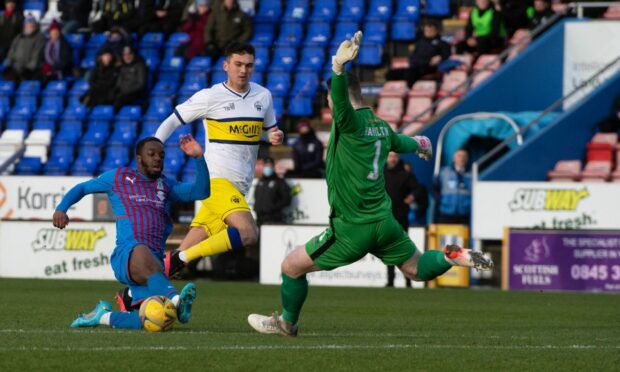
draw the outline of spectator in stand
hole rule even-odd
[[[13,40],[22,31],[24,19],[23,13],[16,8],[17,3],[13,0],[9,0],[5,2],[5,9],[0,19],[0,60],[4,59],[7,54]]]
[[[468,21],[466,27],[465,33],[466,39],[458,43],[456,47],[457,54],[467,53],[486,54],[491,53],[503,47],[505,36],[500,15],[495,9],[491,0],[476,0],[476,5],[472,10]]]
[[[119,58],[120,58],[125,47],[133,45],[133,41],[130,35],[121,27],[117,26],[113,26],[110,30],[108,34],[106,42],[102,46],[101,48],[106,48],[112,51],[113,54]]]
[[[12,80],[18,82],[22,80],[35,79],[40,76],[39,63],[39,56],[46,43],[46,38],[39,30],[38,22],[30,16],[25,19],[22,33],[16,36],[12,43],[4,63],[5,68],[4,73],[5,79]]]
[[[134,104],[144,96],[147,84],[147,67],[143,58],[137,54],[132,46],[126,46],[123,50],[121,64],[119,71],[119,75],[116,86],[116,95],[114,101],[115,110],[119,110],[122,106]]]
[[[533,0],[500,0],[499,5],[507,36],[509,39],[517,29],[527,29],[530,23],[530,19],[533,12]]]
[[[416,42],[414,51],[409,58],[409,69],[397,69],[389,71],[387,76],[387,80],[407,80],[409,87],[423,76],[429,74],[436,73],[438,65],[443,61],[448,59],[451,54],[451,48],[449,44],[441,39],[439,26],[435,21],[426,20],[423,26],[423,36]]]
[[[250,19],[247,14],[240,9],[237,0],[223,0],[221,5],[213,7],[213,11],[206,24],[204,34],[204,39],[206,50],[206,55],[217,58],[228,44],[233,41],[242,42],[247,42],[250,38],[252,34],[252,24]]]
[[[58,9],[62,14],[61,18],[63,25],[62,33],[67,34],[76,32],[81,28],[86,28],[88,25],[89,14],[91,10],[92,0],[59,0]]]
[[[85,95],[81,98],[82,103],[89,107],[93,107],[99,105],[110,105],[114,103],[116,85],[119,72],[118,69],[118,62],[116,57],[110,48],[103,48],[99,50],[94,69],[91,71],[89,81],[89,89]]]
[[[291,174],[291,176],[302,178],[322,178],[324,173],[324,167],[323,158],[324,146],[317,137],[315,132],[307,119],[301,119],[297,125],[297,130],[300,135],[298,139],[293,146],[293,152],[294,170]]]
[[[190,39],[189,43],[180,47],[184,50],[183,54],[187,60],[204,53],[204,35],[205,27],[211,11],[208,0],[196,0],[195,12],[188,13],[187,19],[180,28],[181,31],[186,33],[189,35]]]
[[[399,154],[390,151],[387,158],[386,165],[384,169],[384,175],[386,190],[391,200],[392,206],[392,214],[405,231],[408,231],[410,205],[414,203],[416,199],[414,194],[419,187],[417,180],[413,174],[405,169],[404,164],[401,160]],[[394,265],[388,265],[388,280],[387,287],[393,287],[395,274]],[[406,286],[411,288],[411,281],[407,278]]]
[[[136,19],[135,4],[135,0],[93,0],[89,21],[93,32],[98,33],[102,33],[110,29],[114,26],[119,26],[125,28],[132,20]]]
[[[143,25],[140,30],[140,34],[143,34],[147,32],[159,32],[168,35],[176,30],[179,25],[179,20],[182,14],[184,4],[179,0],[160,0],[155,2],[155,8],[151,18],[143,22]]]
[[[263,163],[262,175],[259,179],[254,190],[254,208],[257,218],[257,225],[260,226],[265,223],[284,223],[283,209],[287,207],[291,204],[291,190],[285,179],[281,178],[276,174],[274,161],[270,158],[266,158]]]
[[[458,149],[453,156],[453,162],[451,166],[444,166],[440,171],[439,175],[434,184],[435,200],[438,200],[438,216],[436,223],[455,224],[469,224],[471,211],[471,193],[472,189],[471,180],[471,174],[467,171],[468,157],[468,152],[463,149]]]
[[[531,18],[530,23],[530,29],[534,29],[539,26],[547,23],[555,13],[552,9],[550,0],[534,0],[534,12]]]
[[[154,0],[134,0],[133,5],[134,6],[133,17],[124,22],[124,29],[132,33],[142,33],[146,22],[154,18],[155,16],[155,5]]]
[[[598,123],[598,127],[601,132],[608,133],[616,133],[620,132],[620,96],[617,96],[612,105],[611,112],[610,116]]]
[[[43,81],[57,80],[61,80],[71,75],[71,71],[73,62],[73,53],[71,45],[61,33],[61,26],[55,19],[51,24],[48,29],[49,38],[41,52],[40,57],[41,72]]]

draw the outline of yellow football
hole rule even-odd
[[[139,310],[139,316],[145,330],[152,332],[161,332],[170,330],[177,319],[177,310],[173,303],[169,299],[164,296],[152,296],[143,301]]]

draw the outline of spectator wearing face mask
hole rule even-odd
[[[262,171],[262,175],[259,179],[254,191],[254,208],[257,218],[257,225],[259,226],[265,223],[285,223],[284,218],[283,209],[287,207],[291,204],[291,190],[285,179],[281,178],[276,174],[274,161],[270,158],[265,159]]]
[[[322,142],[317,138],[316,134],[310,124],[307,120],[301,120],[297,125],[297,129],[299,136],[297,141],[293,146],[294,171],[290,175],[299,178],[322,178],[324,169],[323,155],[324,149]]]

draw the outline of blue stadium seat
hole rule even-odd
[[[337,19],[340,21],[353,21],[357,22],[361,21],[364,16],[365,10],[365,0],[343,0],[341,9]]]
[[[196,56],[191,59],[187,65],[185,69],[186,72],[190,72],[203,73],[210,71],[211,67],[211,61],[212,63],[211,57],[200,56]]]
[[[51,150],[51,154],[46,165],[44,169],[44,174],[49,175],[66,175],[67,172],[74,158],[73,151],[74,153],[74,148],[72,146],[60,145],[58,146],[52,146]]]
[[[185,156],[178,146],[178,141],[173,142],[172,140],[169,140],[165,149],[166,154],[164,161],[164,172],[168,175],[176,180],[181,169],[185,163]]]
[[[37,80],[25,80],[20,83],[15,95],[22,96],[38,96],[41,90],[41,82]]]
[[[187,43],[190,41],[190,37],[187,33],[183,32],[173,32],[168,38],[165,43],[165,44],[166,49],[175,49],[182,45]]]
[[[93,176],[98,165],[101,161],[101,146],[94,146],[89,145],[85,146],[80,146],[79,153],[71,169],[71,175]]]
[[[166,97],[154,97],[150,100],[150,104],[142,120],[150,120],[159,121],[163,120],[169,116],[173,112],[172,104],[171,100]]]
[[[416,23],[412,20],[399,20],[393,22],[391,26],[391,40],[395,41],[408,42],[413,42],[416,38]]]
[[[288,22],[305,22],[305,21],[309,14],[310,4],[310,0],[287,0],[286,3],[286,8],[283,16],[281,21]]]
[[[87,129],[80,141],[80,145],[91,145],[100,146],[106,143],[106,141],[109,136],[110,132],[110,128],[109,121],[102,120],[100,121],[97,120],[93,121],[89,121],[87,124]]]
[[[117,119],[114,124],[114,129],[110,137],[107,141],[108,145],[119,145],[130,146],[132,145],[137,134],[137,121],[131,120],[121,119]]]
[[[184,61],[183,57],[173,57],[163,60],[159,67],[159,72],[158,81],[170,81],[179,82],[181,75],[181,73],[184,69]]]
[[[331,38],[331,27],[330,23],[326,22],[313,22],[308,25],[308,31],[304,43],[305,46],[326,46]]]
[[[264,83],[264,73],[255,71],[251,76],[250,81],[260,85],[263,85]]]
[[[14,95],[15,91],[15,83],[12,81],[0,81],[0,96],[5,97],[11,97]]]
[[[272,97],[272,101],[277,120],[281,120],[279,119],[283,116],[285,109],[285,105],[284,103],[285,99],[284,95],[278,95],[274,94]]]
[[[178,88],[178,82],[173,81],[159,80],[151,90],[151,97],[155,96],[162,97],[169,97],[175,94]]]
[[[54,120],[46,119],[38,119],[33,122],[32,130],[49,130],[54,136],[56,123]]]
[[[107,35],[104,33],[92,33],[88,41],[86,43],[86,50],[88,51],[92,51],[96,52],[107,40]]]
[[[313,116],[313,106],[312,108],[313,101],[313,97],[309,96],[305,96],[301,95],[302,96],[290,96],[288,110],[287,114],[291,116]]]
[[[371,0],[368,8],[368,12],[366,16],[366,21],[372,21],[387,22],[392,15],[393,8],[392,7],[392,0]]]
[[[52,96],[58,96],[63,97],[67,92],[67,82],[65,81],[52,81],[48,82],[42,93],[43,97]]]
[[[146,55],[148,56],[143,56],[143,57],[148,68],[150,73],[151,72],[156,71],[159,67],[161,61],[160,60],[159,56],[153,55]]]
[[[136,141],[146,137],[153,136],[154,136],[161,122],[158,120],[147,120],[142,123],[142,130],[139,135]]]
[[[144,48],[140,48],[138,53],[142,56],[145,61],[148,59],[153,60],[157,59],[157,61],[160,57],[160,54],[158,49]]]
[[[227,80],[227,75],[225,71],[215,71],[212,73],[211,80],[212,85],[213,85],[224,82]]]
[[[76,105],[72,106],[68,106],[65,110],[62,115],[62,119],[74,120],[83,121],[86,117],[88,112],[88,108],[86,106],[82,105]]]
[[[341,22],[336,24],[334,34],[331,45],[338,45],[346,39],[350,39],[359,29],[359,22]]]
[[[32,96],[17,96],[15,104],[10,111],[8,116],[9,120],[12,119],[30,120],[34,115],[36,111],[36,97]]]
[[[126,166],[129,162],[129,147],[127,146],[111,145],[106,148],[106,153],[105,157],[103,161],[99,166],[98,173],[102,173],[108,170],[120,167]]]
[[[254,18],[254,22],[267,22],[274,23],[278,22],[282,14],[282,5],[281,0],[273,0],[269,1],[261,1],[259,4],[259,8]]]
[[[295,82],[291,91],[290,95],[293,96],[301,95],[310,96],[314,96],[318,89],[319,83],[318,72],[298,72],[295,76]]]
[[[275,48],[273,60],[270,67],[269,71],[292,71],[297,63],[297,50],[294,48],[285,47]]]
[[[267,76],[267,83],[266,87],[271,91],[273,95],[287,95],[291,85],[291,78],[290,73],[286,72],[270,72]]]
[[[384,45],[387,40],[388,31],[388,27],[386,22],[373,22],[366,22],[363,27],[364,33],[364,42]]]
[[[84,70],[90,70],[94,68],[96,64],[96,57],[94,56],[85,56],[80,62],[79,66]]]
[[[84,80],[78,80],[73,83],[73,85],[69,91],[69,95],[68,106],[75,106],[80,104],[80,98],[88,91],[89,87],[88,81]]]
[[[337,1],[331,0],[315,0],[314,7],[309,19],[311,22],[318,21],[332,22],[336,16],[337,10]]]
[[[224,71],[223,66],[224,60],[225,62],[225,58],[226,57],[222,56],[213,64],[212,65],[212,71]]]
[[[300,22],[286,22],[281,25],[280,30],[279,36],[275,43],[276,47],[297,47],[301,42],[304,34],[303,29],[303,24]]]
[[[450,0],[426,0],[425,12],[427,16],[446,17],[450,15]]]
[[[64,119],[59,123],[58,129],[59,127],[58,133],[54,136],[53,141],[54,145],[72,146],[76,145],[78,141],[82,134],[82,122],[78,120]]]
[[[320,71],[324,64],[325,60],[324,48],[320,47],[307,47],[302,50],[301,55],[300,62],[297,69],[299,71]]]
[[[205,86],[197,82],[185,82],[178,91],[178,95],[190,96],[194,94],[205,87]]]
[[[420,0],[400,0],[396,2],[397,6],[396,10],[393,17],[393,21],[401,21],[405,20],[414,21],[418,21],[420,16],[420,11],[421,7],[420,4]]]
[[[207,85],[207,73],[205,72],[197,72],[187,71],[183,77],[184,83],[197,83],[204,87],[208,86]]]
[[[93,108],[88,117],[89,121],[111,121],[114,117],[114,106],[110,105],[98,105]]]
[[[35,119],[40,119],[57,120],[60,116],[62,114],[63,106],[62,98],[50,96],[44,99],[41,106],[36,113]]]
[[[255,22],[253,26],[253,36],[250,42],[254,47],[271,47],[275,38],[276,32],[276,24],[269,22]]]
[[[25,135],[29,132],[29,124],[28,120],[26,120],[18,118],[9,118],[6,123],[5,128],[6,129],[18,130],[22,130],[23,131]]]
[[[130,105],[126,106],[123,106],[116,115],[115,118],[118,121],[132,121],[136,122],[139,121],[142,115],[142,111],[141,106],[135,105]]]
[[[268,66],[270,62],[269,55],[269,49],[266,47],[256,47],[255,49],[255,53],[254,70],[257,71],[261,72],[266,71],[267,67]]]
[[[20,175],[37,175],[41,173],[42,168],[41,157],[23,157],[20,161],[15,168],[15,174]]]
[[[80,57],[83,50],[85,46],[85,41],[84,34],[75,33],[73,34],[66,34],[65,37],[71,46],[73,53],[73,64],[77,66],[80,64]]]
[[[362,43],[357,59],[357,64],[363,66],[369,66],[373,67],[378,66],[382,64],[382,60],[383,48],[381,44],[366,43]]]
[[[159,50],[164,44],[164,34],[157,32],[146,32],[142,37],[138,45],[140,49],[150,49]]]

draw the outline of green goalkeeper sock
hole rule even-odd
[[[423,253],[418,261],[417,270],[417,277],[424,281],[428,281],[433,279],[441,275],[450,269],[452,265],[446,261],[443,251],[439,250],[429,250]]]
[[[283,273],[282,276],[283,281],[281,287],[281,297],[283,308],[282,316],[285,321],[295,324],[298,321],[300,312],[308,293],[308,282],[305,275],[302,276],[296,279],[290,277]]]

